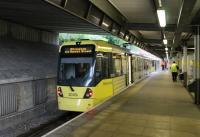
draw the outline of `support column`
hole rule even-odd
[[[195,79],[196,83],[195,86],[196,84],[195,99],[195,104],[198,104],[199,106],[200,102],[200,26],[198,26],[194,29],[196,29],[195,32],[194,40],[194,44],[195,50],[194,49],[195,55]]]
[[[184,79],[183,83],[184,87],[187,87],[187,46],[185,42],[183,48],[183,53],[182,66],[182,71],[184,75]]]
[[[182,57],[182,53],[180,52],[178,52],[176,56],[176,62],[178,65],[180,69],[182,65],[182,59],[181,61]]]

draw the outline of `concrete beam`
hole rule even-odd
[[[126,19],[125,18],[108,0],[89,0],[89,1],[100,9],[106,14],[118,23],[121,24],[123,24],[124,23]]]
[[[137,30],[152,31],[161,31],[162,29],[158,24],[152,23],[127,23],[126,25],[127,29],[132,30]],[[176,28],[176,25],[174,24],[168,24],[164,29],[165,31],[174,32]]]
[[[146,43],[155,44],[162,44],[162,40],[160,39],[143,39],[142,41]]]

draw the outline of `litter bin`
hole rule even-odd
[[[180,80],[184,80],[184,73],[181,73],[178,75],[179,79]]]

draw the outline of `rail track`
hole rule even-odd
[[[16,137],[39,137],[47,133],[57,127],[68,121],[72,119],[82,113],[74,112],[66,112],[65,114],[61,115],[61,116],[54,119],[46,123],[42,124],[39,126],[35,128],[33,128],[27,132]]]

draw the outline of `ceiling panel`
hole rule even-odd
[[[121,13],[121,14],[125,16],[128,21],[128,22],[135,23],[156,23],[156,17],[154,13],[153,6],[151,0],[109,0],[110,3],[118,9]]]
[[[36,28],[42,29],[50,31],[61,32],[69,32],[80,33],[101,34],[107,34],[109,33],[105,31],[99,27],[90,23],[87,21],[71,14],[55,6],[53,6],[41,0],[33,0],[35,1],[28,0],[30,1],[24,0],[20,0],[20,2],[13,0],[1,0],[0,3],[0,18],[6,20],[17,23],[22,24]]]
[[[129,30],[130,32],[131,33],[136,37],[139,39],[142,39],[143,36],[142,35],[139,31]]]
[[[166,23],[169,24],[176,24],[178,20],[179,12],[181,6],[182,0],[162,0],[162,5],[163,7],[166,11]]]
[[[161,39],[161,32],[159,31],[139,31],[143,36],[144,39]]]

